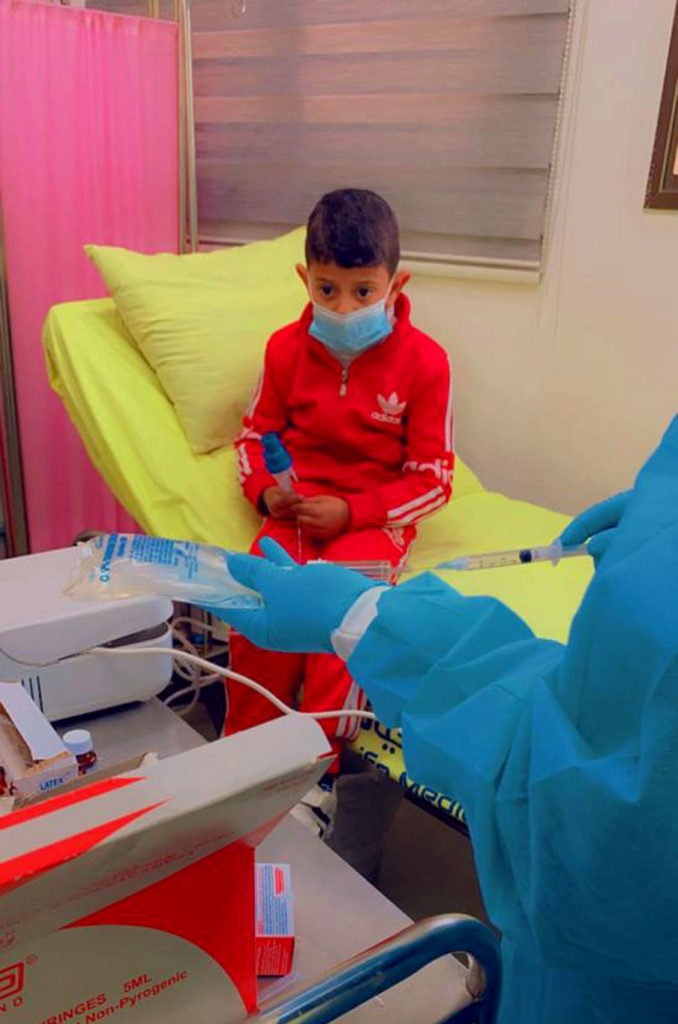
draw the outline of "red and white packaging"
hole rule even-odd
[[[7,1024],[92,1024],[112,1016],[122,1024],[183,1024],[187,1021],[220,1024],[238,1021],[256,1008],[254,875],[254,848],[323,773],[332,755],[321,728],[310,719],[285,717],[217,742],[60,795],[0,817],[0,1019]]]
[[[256,948],[256,972],[258,976],[282,976],[290,973],[292,967],[295,937],[290,865],[284,864],[258,863],[255,868],[255,896],[256,922],[255,926]]]

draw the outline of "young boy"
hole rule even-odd
[[[307,226],[306,263],[296,268],[311,298],[299,321],[282,328],[268,342],[263,373],[236,442],[240,481],[246,496],[266,518],[251,551],[258,554],[261,536],[272,536],[298,560],[317,558],[343,562],[380,559],[396,567],[405,562],[419,521],[444,506],[450,497],[453,467],[451,375],[448,356],[438,344],[410,324],[408,299],[401,292],[411,275],[397,269],[400,255],[398,225],[390,206],[371,191],[348,189],[325,194],[311,213]],[[231,636],[232,668],[263,683],[289,705],[297,702],[301,711],[363,708],[364,698],[340,659],[330,654],[299,655],[260,651],[240,635]],[[250,690],[236,686],[229,690],[228,734],[255,725],[278,715],[273,705]],[[298,481],[293,494],[281,489],[265,467],[261,437],[270,430],[278,433],[291,456]],[[336,752],[357,732],[359,720],[342,716],[322,722]]]

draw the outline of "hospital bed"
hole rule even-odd
[[[227,447],[202,455],[193,454],[172,406],[154,373],[134,344],[110,299],[59,304],[51,309],[44,328],[44,344],[51,385],[60,396],[92,460],[115,495],[146,533],[215,544],[238,550],[247,550],[260,523],[256,512],[243,497],[238,485],[233,448]],[[409,563],[414,572],[462,554],[551,543],[569,520],[562,514],[486,490],[464,461],[457,456],[453,499],[446,509],[421,524]],[[441,571],[440,575],[466,595],[495,595],[522,616],[538,636],[564,641],[593,569],[588,559],[570,559],[554,569],[549,563],[465,573]],[[452,794],[436,794],[406,778],[398,732],[385,729],[367,724],[353,744],[355,752],[407,787],[409,795],[442,816],[463,822],[463,812]],[[247,383],[242,392],[243,409],[249,398]],[[97,523],[82,523],[83,527],[96,528]]]

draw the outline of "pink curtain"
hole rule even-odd
[[[49,388],[41,347],[41,328],[49,307],[56,302],[103,296],[106,290],[81,250],[85,242],[126,246],[141,251],[176,251],[178,234],[177,26],[172,23],[16,0],[0,0],[0,196],[4,221],[17,400],[30,541],[32,551],[67,545],[82,528],[131,529],[132,522],[93,468],[59,400]]]

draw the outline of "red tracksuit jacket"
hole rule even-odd
[[[350,504],[351,528],[410,526],[445,505],[451,495],[453,469],[452,392],[451,371],[447,353],[435,341],[411,325],[409,300],[402,294],[396,304],[397,319],[390,337],[356,357],[346,370],[308,330],[313,314],[309,304],[299,320],[272,334],[266,349],[264,370],[236,441],[239,478],[246,496],[256,506],[265,488],[276,485],[264,464],[261,436],[268,431],[277,431],[291,455],[302,493],[340,495]]]

